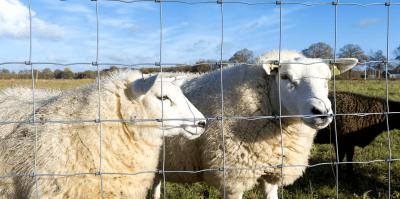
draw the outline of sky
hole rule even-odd
[[[31,0],[32,22],[32,62],[59,62],[63,63],[90,62],[96,61],[96,2],[88,0]],[[99,0],[99,62],[128,64],[149,63],[159,62],[160,57],[160,4],[153,2],[145,2],[127,3]],[[171,63],[190,64],[202,59],[219,59],[221,39],[221,6],[216,3],[192,5],[162,2],[162,45],[161,56],[162,63]],[[226,3],[223,7],[224,34],[223,41],[223,59],[228,59],[237,51],[243,48],[251,49],[256,56],[279,47],[279,7],[275,5],[251,5]],[[313,6],[291,5],[282,5],[282,49],[303,50],[311,44],[322,41],[334,47],[334,6],[328,5]],[[337,49],[349,43],[359,44],[367,54],[380,49],[386,52],[386,7],[381,5],[363,7],[359,6],[338,6]],[[28,0],[0,0],[0,62],[21,61],[29,60],[29,17]],[[394,58],[393,50],[400,45],[400,5],[390,6],[389,58]],[[383,3],[385,0],[342,0],[341,3]],[[84,70],[94,68],[90,65],[72,66],[72,70]],[[303,2],[307,3],[324,2],[332,2],[325,0],[304,1],[286,0],[284,2]],[[248,3],[263,2],[276,2],[269,0],[241,0]],[[3,65],[0,68],[20,68],[25,66]],[[36,67],[64,68],[60,66],[40,66]],[[400,0],[391,1],[400,4]],[[189,2],[197,2],[194,0],[185,0]]]

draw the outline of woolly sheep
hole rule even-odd
[[[7,124],[0,125],[0,140],[6,136],[6,133],[10,133],[19,123],[11,123],[13,122],[32,119],[28,117],[32,114],[33,108],[32,90],[28,88],[22,87],[15,87],[13,88],[7,88],[0,91],[0,121],[11,122]],[[49,90],[35,89],[35,104],[36,108],[38,108],[49,102],[53,99],[61,94],[61,91],[57,90]],[[10,118],[11,114],[13,117]]]
[[[35,141],[36,133],[32,125],[26,124],[19,124],[0,141],[0,176],[17,175],[16,177],[8,177],[0,178],[0,198],[34,198],[36,194],[35,177],[29,176],[36,172],[38,195],[42,198],[99,198],[101,194],[100,182],[103,186],[103,198],[145,198],[148,189],[152,184],[158,161],[162,137],[161,123],[155,121],[132,124],[127,122],[110,122],[106,121],[156,118],[161,118],[161,100],[164,105],[164,118],[168,119],[181,118],[188,118],[188,120],[168,120],[164,121],[165,136],[183,135],[190,139],[198,137],[204,130],[205,121],[200,119],[195,123],[189,118],[205,118],[184,96],[178,85],[174,85],[172,81],[163,78],[163,92],[161,93],[160,77],[156,76],[143,80],[140,71],[123,71],[116,73],[101,81],[100,104],[101,119],[107,122],[97,124],[92,122],[86,123],[65,123],[61,124],[45,123],[49,120],[56,121],[64,121],[93,120],[97,118],[99,97],[96,84],[82,87],[64,92],[59,96],[43,101],[49,101],[36,109],[36,120],[43,123],[37,124],[37,162],[34,161]],[[101,163],[101,177],[93,175],[99,171]],[[151,171],[135,175],[128,175],[136,172]],[[6,114],[2,118],[15,116]],[[101,138],[99,131],[100,124],[102,131]],[[103,150],[100,150],[100,137]],[[35,162],[37,171],[33,171]],[[20,119],[18,114],[14,120]],[[51,176],[41,175],[50,174]]]
[[[270,61],[278,59],[278,52],[273,51],[258,58],[258,65],[243,65],[224,68],[223,72],[224,116],[258,116],[279,115],[278,74],[282,74],[280,83],[282,111],[282,115],[315,115],[307,118],[291,117],[282,118],[283,144],[284,151],[283,160],[285,165],[307,165],[310,152],[316,130],[325,127],[331,122],[331,118],[319,115],[332,113],[331,104],[328,98],[328,90],[327,83],[331,76],[330,68],[319,59],[309,59],[296,52],[288,51],[283,51],[281,55],[281,66],[273,65]],[[269,192],[269,198],[277,198],[277,185],[289,185],[303,174],[305,167],[285,167],[283,171],[284,177],[280,177],[281,169],[275,166],[281,164],[281,134],[279,120],[260,119],[256,120],[243,120],[225,119],[223,128],[225,137],[226,163],[226,168],[242,168],[242,170],[228,169],[226,173],[226,188],[227,198],[241,198],[244,191],[252,189],[263,175]],[[189,171],[213,168],[221,168],[223,164],[223,151],[220,121],[210,121],[206,132],[196,140],[191,141],[180,137],[166,139],[166,149],[165,170],[185,170]],[[220,71],[215,71],[189,80],[183,84],[183,90],[186,96],[208,117],[215,117],[221,115]],[[204,172],[192,174],[176,172],[172,174],[166,173],[166,180],[174,182],[189,182],[203,181],[222,190],[224,183],[222,172]],[[343,72],[349,69],[357,63],[357,59],[337,59],[337,68]],[[160,180],[155,182],[153,193],[153,198],[160,198]]]
[[[353,160],[355,146],[364,147],[371,143],[378,135],[387,130],[385,115],[381,114],[374,114],[361,117],[352,115],[340,115],[336,116],[336,122],[338,138],[339,160],[343,161],[344,157],[347,156],[347,161],[352,162]],[[382,113],[387,112],[387,108],[386,99],[376,97],[372,97],[354,93],[346,92],[336,92],[337,113],[341,114],[352,113]],[[335,139],[335,132],[334,125],[330,125],[329,127],[319,130],[314,141],[315,143],[322,144],[332,143],[336,150]],[[389,115],[389,123],[390,130],[395,129],[400,129],[399,118],[399,114]],[[389,107],[391,112],[396,112],[400,111],[400,102],[393,101],[389,101]],[[353,171],[353,164],[347,164],[350,173]],[[329,97],[333,102],[333,93],[329,93]]]

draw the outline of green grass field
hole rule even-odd
[[[349,176],[341,170],[339,172],[339,198],[388,198],[388,164],[384,162],[364,164],[358,164],[354,165],[356,176]],[[280,189],[279,192],[283,191],[284,198],[336,198],[334,166],[320,166],[307,169],[305,174],[292,185]],[[168,198],[218,198],[221,196],[218,190],[203,183],[185,184],[167,183],[167,194]],[[386,93],[386,85],[385,81],[373,80],[363,81],[365,80],[338,80],[336,86],[337,90],[355,92],[367,95],[385,97]],[[389,153],[388,148],[388,134],[384,132],[365,148],[356,148],[355,157],[355,161],[366,161],[378,159],[386,159]],[[36,88],[67,89],[92,82],[95,80],[38,80]],[[310,161],[311,164],[323,162],[330,162],[334,160],[335,152],[332,145],[315,145],[312,150],[312,155]],[[392,163],[391,175],[392,193],[391,198],[400,198],[400,161]],[[392,158],[400,158],[400,130],[391,131],[392,141]],[[395,100],[400,100],[400,80],[393,80],[388,82],[389,90],[389,98]],[[16,86],[24,86],[31,87],[31,80],[0,80],[0,88]],[[245,198],[263,198],[260,191],[257,187],[245,193]]]

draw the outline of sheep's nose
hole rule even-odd
[[[204,121],[199,121],[198,123],[197,121],[197,126],[204,128],[206,127],[206,122]]]
[[[326,111],[321,111],[319,108],[313,107],[311,111],[312,113],[316,115],[321,115],[329,113]],[[318,118],[322,119],[326,119],[328,117],[326,116],[318,116]]]

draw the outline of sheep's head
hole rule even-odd
[[[182,135],[190,139],[198,138],[204,131],[206,124],[204,115],[185,97],[180,88],[179,81],[175,81],[175,79],[167,78],[162,78],[158,75],[152,76],[146,79],[139,79],[133,82],[131,86],[131,93],[135,100],[141,103],[149,118],[164,118],[164,135],[169,136]],[[159,126],[161,129],[161,122]]]
[[[326,127],[332,120],[331,114],[332,114],[331,102],[328,98],[328,80],[330,80],[332,75],[331,68],[334,68],[334,74],[336,75],[340,73],[349,70],[357,64],[358,60],[350,58],[337,59],[335,65],[330,65],[324,62],[320,59],[315,59],[307,58],[299,54],[299,56],[282,60],[280,65],[278,66],[273,63],[264,63],[263,66],[268,75],[273,75],[276,85],[278,85],[280,79],[280,88],[282,111],[282,115],[291,115],[294,117],[302,117],[302,120],[309,126],[315,129],[321,129]]]

